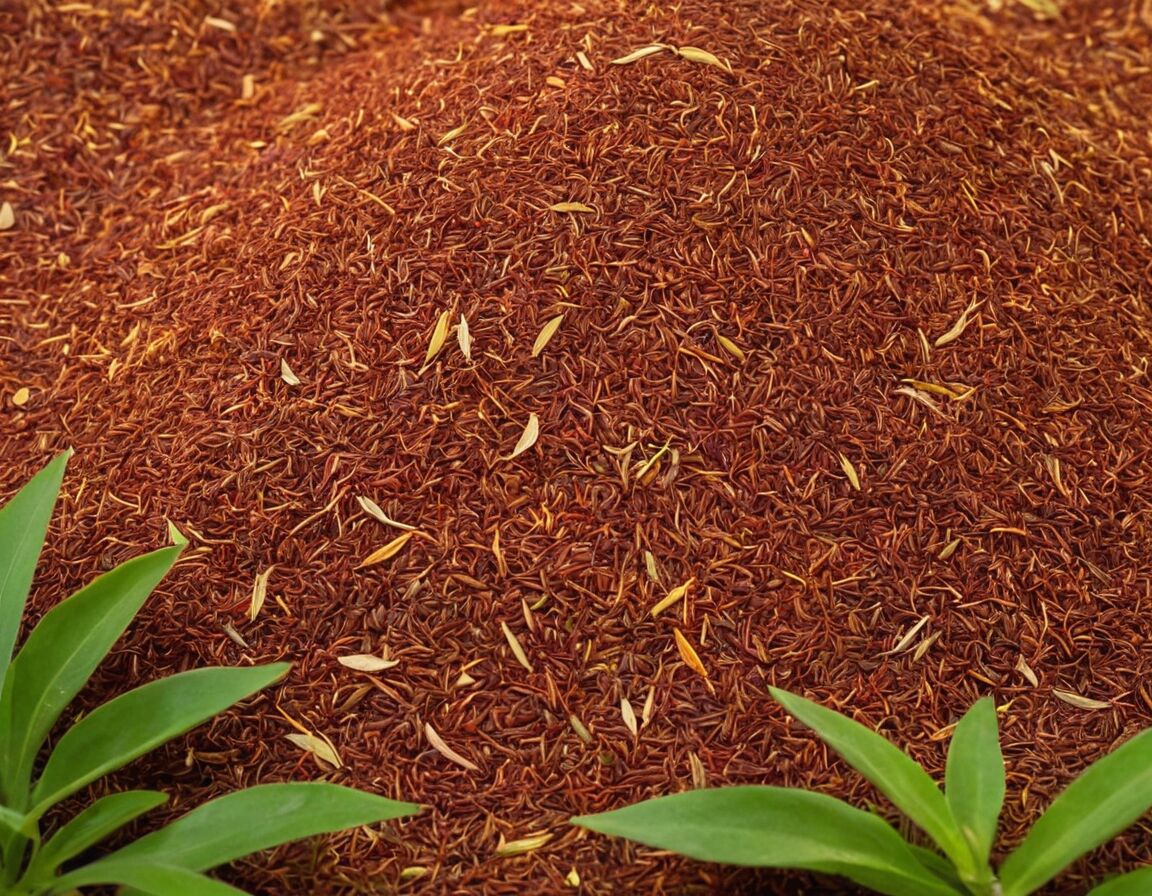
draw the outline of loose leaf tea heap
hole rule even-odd
[[[417,878],[433,891],[571,893],[567,879],[626,892],[799,892],[799,880],[761,879],[588,838],[565,820],[701,783],[810,786],[860,804],[868,797],[806,738],[763,711],[770,684],[806,692],[834,708],[865,713],[901,744],[940,741],[979,693],[995,692],[1013,771],[1001,833],[1010,843],[1081,765],[1145,724],[1152,707],[1147,649],[1150,316],[1150,24],[1137,5],[791,0],[778,2],[394,4],[212,3],[24,5],[0,15],[0,202],[13,210],[0,233],[0,493],[7,497],[58,448],[76,448],[75,478],[37,585],[41,611],[96,563],[111,569],[129,546],[163,545],[167,520],[177,521],[190,557],[123,644],[96,690],[192,666],[292,660],[298,673],[276,698],[122,774],[124,788],[163,778],[189,798],[289,776],[305,761],[292,721],[338,745],[341,783],[392,788],[436,809],[405,827],[403,843],[346,836],[320,855],[326,878],[361,887]],[[233,874],[249,890],[314,892],[314,856],[291,848]],[[1144,852],[1137,830],[1064,879],[1071,893]],[[386,672],[347,668],[341,656],[397,660]],[[252,613],[255,577],[275,567],[262,607]],[[514,857],[499,850],[546,832],[555,836]],[[915,755],[935,774],[936,749]]]

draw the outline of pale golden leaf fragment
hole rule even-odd
[[[565,877],[565,883],[572,888],[579,888],[581,885],[581,878],[576,868],[572,867]]]
[[[662,44],[655,44],[644,46],[632,51],[624,56],[611,60],[610,64],[617,65],[623,65],[632,63],[651,55],[661,52],[670,48]]]
[[[626,727],[634,738],[638,733],[638,727],[636,715],[630,702],[626,696],[621,696],[620,706],[623,720]]]
[[[392,112],[391,115],[394,121],[401,131],[408,132],[416,129],[417,123],[409,119]]]
[[[912,626],[897,643],[893,648],[880,654],[881,656],[892,655],[902,652],[910,646],[918,632],[927,624],[931,617],[926,614]]]
[[[314,102],[308,104],[294,112],[281,119],[277,126],[277,130],[285,131],[302,122],[316,117],[323,108],[323,104],[318,102]]]
[[[408,531],[372,553],[359,564],[358,569],[372,566],[387,561],[399,553],[412,537],[413,533]]]
[[[17,407],[24,407],[30,399],[31,393],[28,387],[21,387],[16,390],[11,399],[13,405]]]
[[[418,879],[423,877],[430,873],[429,869],[424,866],[407,866],[399,871],[399,879],[402,881],[409,881]]]
[[[593,66],[588,57],[583,51],[577,51],[575,54],[577,61],[584,70],[589,71],[593,71]]]
[[[983,303],[980,301],[973,301],[961,314],[960,316],[950,329],[935,339],[934,343],[935,347],[941,347],[950,343],[958,339],[964,332],[967,328],[970,322],[970,315]]]
[[[539,435],[539,421],[538,417],[535,413],[531,413],[528,421],[514,449],[507,459],[511,460],[533,447],[537,440]]]
[[[691,577],[687,581],[671,590],[665,597],[652,607],[650,611],[650,616],[655,617],[685,597],[691,587],[695,583],[695,578]]]
[[[580,202],[559,202],[548,207],[550,211],[562,213],[595,213],[597,209]]]
[[[470,771],[479,771],[479,767],[449,747],[447,744],[429,723],[425,723],[424,730],[427,739],[432,748],[450,761]]]
[[[746,361],[746,354],[737,344],[727,337],[717,333],[717,342],[725,351],[741,362]]]
[[[498,24],[490,27],[490,34],[495,37],[502,37],[511,34],[526,32],[530,27],[526,24]]]
[[[391,660],[369,654],[356,654],[338,657],[337,661],[342,665],[353,670],[369,673],[382,671],[393,668],[399,664],[399,660]]]
[[[327,738],[306,733],[285,734],[285,738],[304,751],[312,753],[315,758],[335,768],[341,768],[343,764],[335,748]]]
[[[211,16],[206,16],[204,20],[204,24],[217,29],[225,31],[229,33],[236,33],[238,27],[232,22],[222,18]]]
[[[1033,687],[1039,687],[1039,682],[1038,677],[1034,671],[1021,655],[1016,664],[1015,668],[1028,682]]]
[[[244,74],[241,80],[241,98],[244,100],[249,100],[253,98],[255,94],[255,77],[251,74]]]
[[[518,638],[503,620],[500,624],[503,633],[510,648],[517,661],[529,672],[533,672],[534,670]]]
[[[13,207],[8,201],[0,203],[0,231],[11,229],[15,224],[15,213]]]
[[[695,649],[678,628],[673,630],[676,645],[680,655],[685,664],[704,678],[708,678],[708,673]]]
[[[641,727],[648,725],[653,716],[654,710],[655,690],[655,686],[650,686],[641,714]]]
[[[951,540],[940,552],[938,556],[939,560],[946,560],[950,558],[961,543],[961,539],[958,537]]]
[[[644,555],[647,574],[652,581],[659,584],[661,580],[658,567],[654,556],[651,551],[645,550]]]
[[[503,842],[497,847],[496,854],[501,857],[517,856],[531,852],[545,845],[555,835],[546,832],[511,841]]]
[[[532,358],[538,357],[555,335],[561,324],[564,318],[564,313],[554,317],[544,324],[534,342],[531,353]]]
[[[463,312],[460,317],[460,321],[457,328],[457,341],[461,351],[468,361],[472,362],[472,347],[473,343],[468,323]]]
[[[358,496],[357,500],[362,509],[381,523],[399,529],[406,531],[414,531],[416,527],[403,523],[397,521],[391,518],[373,501],[369,498],[362,496]]]
[[[684,46],[676,49],[676,53],[683,58],[690,61],[717,67],[727,72],[731,71],[730,67],[713,54],[700,48],[688,46]]]
[[[256,576],[250,601],[250,605],[247,613],[249,621],[254,621],[265,603],[269,578],[275,566],[270,566]]]
[[[280,375],[282,380],[290,386],[300,385],[301,381],[297,375],[293,371],[286,360],[282,358],[280,362]]]
[[[1052,692],[1055,697],[1075,707],[1086,710],[1101,710],[1111,708],[1111,703],[1088,698],[1070,691],[1053,688]]]
[[[838,456],[840,465],[852,486],[857,491],[861,491],[861,482],[857,472],[853,464],[843,453],[839,453]]]
[[[444,310],[439,317],[435,326],[426,352],[426,356],[424,362],[425,367],[429,364],[442,348],[446,340],[449,328],[450,311]]]
[[[571,713],[569,719],[570,724],[577,735],[584,743],[592,743],[593,738],[591,733],[578,717]]]
[[[694,751],[690,751],[688,757],[693,790],[701,790],[707,788],[708,784],[708,777],[707,772],[700,758]]]
[[[442,146],[458,137],[466,130],[468,124],[463,124],[450,130],[440,137],[437,143],[438,146]]]

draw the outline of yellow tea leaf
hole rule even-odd
[[[472,358],[472,339],[468,323],[463,313],[460,315],[460,321],[457,328],[457,340],[459,346],[467,361],[471,362]]]
[[[548,344],[556,333],[564,318],[564,314],[560,314],[548,321],[541,329],[533,345],[531,355],[534,358],[538,356]]]
[[[19,387],[12,396],[11,401],[17,407],[23,407],[28,403],[31,394],[29,389],[26,387]]]
[[[398,554],[411,538],[413,533],[408,531],[366,557],[357,568],[366,568],[386,561]]]
[[[467,129],[467,124],[463,124],[455,128],[454,128],[442,135],[438,141],[437,145],[441,146],[451,141],[462,134]]]
[[[595,209],[583,203],[577,202],[560,202],[549,207],[550,211],[565,213],[595,213]]]
[[[690,61],[717,67],[725,71],[730,71],[729,67],[713,54],[709,52],[699,48],[688,46],[676,48],[677,54]]]
[[[517,661],[529,672],[533,672],[534,670],[518,638],[511,630],[505,622],[501,621],[500,625],[504,635]]]
[[[565,882],[569,887],[578,888],[581,886],[581,879],[577,869],[573,866],[565,877]]]
[[[623,65],[632,63],[646,57],[667,49],[666,45],[659,44],[655,44],[636,49],[622,57],[612,60],[610,64],[617,65]]]
[[[516,33],[526,32],[529,27],[527,24],[499,24],[491,27],[490,32],[494,37],[500,37]]]
[[[930,620],[930,616],[925,615],[909,629],[893,648],[880,654],[882,656],[898,654],[910,646],[916,635]]]
[[[358,671],[369,673],[383,671],[394,667],[399,664],[399,660],[388,660],[371,654],[356,654],[337,658],[338,663],[346,667]]]
[[[1015,668],[1028,682],[1033,687],[1038,687],[1039,683],[1038,677],[1034,671],[1024,659],[1021,655],[1016,664]]]
[[[513,451],[507,459],[513,459],[528,450],[536,443],[539,433],[539,421],[536,413],[531,413],[528,421],[518,442]]]
[[[723,349],[738,360],[742,362],[746,360],[746,354],[734,341],[725,336],[718,334],[717,341]]]
[[[335,768],[341,768],[343,764],[333,745],[327,739],[313,734],[296,733],[285,735],[285,738],[300,748],[311,753],[319,760]]]
[[[1054,688],[1052,691],[1053,695],[1064,702],[1081,709],[1090,710],[1101,710],[1111,708],[1111,703],[1092,699],[1080,695],[1069,691]]]
[[[650,615],[654,617],[683,598],[695,581],[694,577],[688,579],[685,583],[671,590],[668,595],[651,608]]]
[[[424,729],[427,740],[432,747],[443,756],[450,761],[470,771],[479,772],[479,767],[450,748],[430,724],[425,722]]]
[[[502,843],[496,850],[497,856],[506,857],[520,855],[536,850],[553,838],[553,833],[542,833],[536,835]]]
[[[448,334],[450,313],[446,309],[439,317],[434,329],[425,355],[424,366],[428,365],[441,349],[445,343]]]
[[[625,725],[634,737],[638,735],[638,728],[636,715],[630,702],[626,696],[622,696],[620,704],[622,716]]]
[[[15,223],[15,215],[13,207],[9,202],[5,201],[0,206],[0,230],[7,230],[12,228]]]
[[[254,584],[247,616],[250,621],[254,621],[265,603],[269,578],[275,566],[271,566],[257,575]]]
[[[841,468],[845,473],[854,489],[858,491],[861,490],[861,483],[855,467],[851,462],[843,453],[839,453],[838,455]]]
[[[970,321],[969,316],[983,303],[979,301],[973,301],[961,314],[954,325],[946,332],[937,338],[933,344],[937,347],[941,347],[954,341],[960,337],[969,325]]]
[[[677,648],[682,659],[692,670],[696,672],[704,678],[708,678],[708,673],[696,651],[684,635],[678,629],[674,629],[673,632]]]
[[[301,381],[293,371],[286,360],[282,358],[280,362],[280,374],[283,381],[290,386],[300,385]]]
[[[382,510],[374,501],[366,497],[358,496],[357,500],[363,510],[383,524],[406,531],[414,531],[416,527],[396,521],[391,518],[386,514]]]

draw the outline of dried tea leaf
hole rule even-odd
[[[457,340],[459,346],[467,361],[471,362],[472,358],[472,339],[468,323],[463,313],[460,315],[460,321],[457,328]]]
[[[166,527],[169,540],[174,545],[185,545],[189,543],[189,540],[171,520],[165,518]]]
[[[271,566],[257,575],[254,584],[247,616],[250,621],[254,621],[265,603],[269,578],[275,566]]]
[[[511,34],[524,32],[528,31],[529,26],[526,24],[497,24],[490,28],[491,35],[495,37],[501,37]]]
[[[236,630],[231,624],[227,622],[223,624],[222,629],[228,638],[235,644],[243,649],[249,649],[250,645]]]
[[[429,869],[424,866],[407,866],[399,871],[399,879],[402,881],[408,881],[418,879],[423,877],[430,873]]]
[[[533,672],[534,670],[519,640],[503,620],[500,624],[504,635],[517,661],[529,672]]]
[[[414,531],[416,527],[396,521],[391,518],[386,514],[382,510],[374,501],[366,497],[358,496],[357,500],[363,510],[383,524],[406,531]]]
[[[700,758],[694,751],[690,751],[688,756],[692,783],[692,788],[698,790],[706,789],[708,785],[708,779],[707,772]]]
[[[507,857],[521,855],[535,850],[546,844],[555,835],[546,832],[540,834],[502,843],[497,847],[496,854],[501,857]]]
[[[970,322],[970,315],[983,303],[980,301],[973,301],[962,313],[954,325],[946,332],[937,338],[934,343],[935,347],[941,347],[950,343],[959,338],[967,328]]]
[[[479,771],[479,767],[450,748],[430,724],[425,722],[424,729],[427,740],[432,747],[443,756],[450,761],[468,770],[475,772]]]
[[[251,74],[244,74],[241,80],[241,99],[245,100],[249,100],[253,98],[255,94],[255,77]]]
[[[399,536],[395,539],[366,557],[357,568],[366,568],[383,562],[395,556],[407,543],[411,538],[413,534],[410,530]]]
[[[946,560],[950,558],[961,543],[961,539],[958,537],[951,540],[940,552],[938,556],[939,560]]]
[[[636,715],[630,702],[626,696],[622,696],[620,703],[622,717],[625,725],[634,738],[638,733],[638,727]]]
[[[947,386],[910,378],[902,378],[901,381],[909,384],[919,390],[939,395],[951,399],[956,399],[960,396],[955,390]]]
[[[581,886],[581,878],[574,866],[568,873],[565,878],[565,882],[569,887],[578,888]]]
[[[895,389],[895,392],[906,395],[923,404],[939,416],[945,416],[938,405],[930,396],[925,394],[910,386],[903,386]]]
[[[15,215],[13,207],[9,202],[5,201],[0,206],[0,230],[7,230],[12,228],[15,223]]]
[[[893,655],[901,652],[909,647],[917,634],[932,617],[925,615],[912,626],[909,630],[898,642],[893,648],[880,654],[882,656]]]
[[[709,52],[699,48],[688,46],[676,48],[677,54],[683,58],[693,62],[714,66],[726,71],[730,71],[730,67],[713,54]]]
[[[531,413],[522,434],[513,451],[507,458],[509,460],[513,459],[531,448],[536,443],[539,433],[539,422],[538,417],[535,413]]]
[[[373,655],[363,654],[338,657],[337,661],[342,665],[353,670],[369,673],[383,671],[399,665],[399,660],[389,660]]]
[[[690,588],[695,583],[695,578],[691,577],[681,585],[671,590],[666,597],[653,606],[649,614],[654,617],[680,600],[685,596]]]
[[[300,385],[301,381],[293,371],[286,360],[282,358],[280,362],[280,371],[281,379],[287,384],[291,386]]]
[[[920,642],[913,653],[912,658],[913,663],[920,661],[934,643],[941,637],[942,631],[937,631]]]
[[[435,326],[426,352],[424,363],[425,368],[441,349],[445,343],[448,334],[450,313],[447,309],[439,317]]]
[[[1034,671],[1024,659],[1021,655],[1016,663],[1015,670],[1019,672],[1028,682],[1033,687],[1037,687],[1039,683],[1038,677]]]
[[[567,213],[595,213],[596,209],[580,202],[560,202],[550,206],[549,210],[556,212]]]
[[[1052,693],[1060,700],[1078,708],[1088,710],[1101,710],[1111,708],[1111,703],[1092,699],[1069,691],[1053,688]]]
[[[661,580],[655,558],[651,551],[645,550],[644,555],[645,559],[646,571],[651,580],[659,584]]]
[[[232,22],[222,18],[211,16],[206,16],[204,20],[204,24],[230,33],[236,33],[238,27]]]
[[[455,687],[464,687],[475,683],[477,680],[466,672],[461,672],[455,683]]]
[[[842,453],[838,454],[840,465],[855,490],[861,491],[861,482],[854,466],[848,458]]]
[[[654,686],[650,686],[641,715],[641,727],[648,725],[653,716],[654,708],[655,690]]]
[[[571,714],[569,718],[570,724],[577,735],[583,742],[590,744],[593,739],[592,734],[576,715]]]
[[[315,758],[335,768],[341,768],[343,764],[333,745],[325,738],[311,734],[294,733],[285,735],[285,738],[300,748],[313,754]]]
[[[653,44],[639,48],[623,56],[611,61],[612,65],[623,65],[632,63],[646,57],[660,52],[669,48],[665,45],[659,44]]]
[[[737,344],[727,337],[717,333],[717,341],[723,349],[738,360],[742,362],[746,361],[746,354]]]
[[[548,321],[541,329],[533,345],[531,355],[535,359],[544,349],[555,335],[563,320],[565,314],[560,314]]]
[[[17,407],[23,407],[28,403],[31,394],[28,387],[19,387],[12,396],[11,401]]]
[[[452,129],[441,136],[437,143],[438,146],[442,146],[459,136],[466,130],[468,124],[464,124]]]
[[[315,102],[309,104],[281,119],[277,126],[278,131],[287,131],[295,125],[301,122],[314,118],[323,108],[323,103]]]
[[[677,648],[682,659],[691,669],[706,679],[709,675],[699,656],[693,647],[684,635],[678,629],[674,629],[673,632]]]

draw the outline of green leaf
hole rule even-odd
[[[603,833],[674,851],[700,860],[756,867],[794,868],[844,876],[873,890],[893,896],[953,896],[964,891],[951,886],[922,866],[897,832],[882,819],[826,795],[794,789],[762,786],[745,786],[693,791],[652,799],[614,811],[571,819],[572,823]]]
[[[79,789],[192,728],[282,677],[290,667],[285,663],[247,668],[211,668],[197,669],[152,682],[118,697],[94,710],[65,733],[56,745],[33,792],[31,815],[38,818],[46,809]]]
[[[0,806],[0,826],[12,833],[19,833],[25,822],[25,815],[6,807]]]
[[[930,836],[957,868],[963,879],[974,875],[978,867],[943,795],[934,781],[916,762],[884,738],[859,723],[823,706],[778,688],[770,688],[771,695],[794,716],[813,730],[909,818]]]
[[[22,620],[27,598],[70,452],[59,455],[29,481],[0,511],[0,686],[2,686]]]
[[[1152,892],[1152,867],[1145,867],[1140,869],[1112,878],[1092,889],[1086,896],[1146,896]]]
[[[0,717],[9,723],[0,733],[0,776],[11,805],[18,805],[25,797],[36,756],[61,713],[82,687],[179,556],[180,548],[167,548],[129,561],[102,576],[48,612],[28,637],[12,665],[0,699]]]
[[[64,894],[78,887],[102,885],[122,885],[155,896],[246,896],[243,891],[187,869],[164,864],[118,860],[108,857],[64,875],[55,881],[49,894]]]
[[[318,834],[324,834],[410,815],[420,811],[420,805],[395,801],[360,791],[322,782],[298,782],[261,785],[219,797],[191,811],[164,828],[145,836],[109,857],[160,862],[197,871],[205,870],[264,849]]]
[[[1024,840],[1002,865],[1000,872],[1003,896],[1024,896],[1040,887],[1083,854],[1107,841],[1141,817],[1152,805],[1152,729],[1146,729],[1088,768],[1059,795],[1032,828]]]
[[[953,814],[975,852],[977,861],[982,865],[987,865],[996,834],[1005,792],[1005,770],[999,742],[995,705],[991,697],[986,697],[977,701],[960,720],[952,736],[946,763],[945,795]]]
[[[167,795],[154,791],[129,791],[105,796],[86,808],[57,831],[38,852],[24,875],[23,883],[46,882],[62,864],[79,855],[134,819],[167,801]]]

